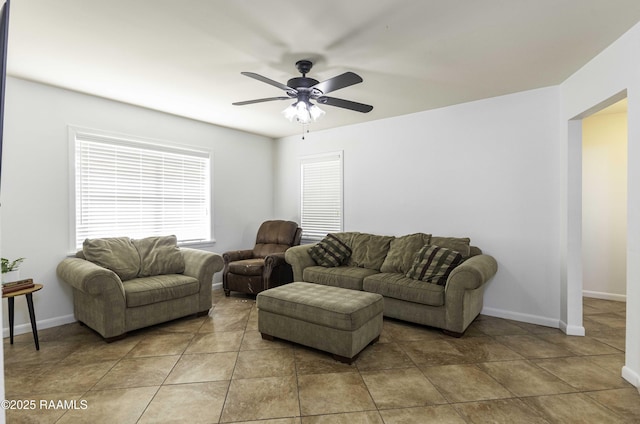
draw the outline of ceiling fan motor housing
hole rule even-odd
[[[318,81],[312,78],[302,77],[296,77],[288,80],[287,85],[288,86],[292,88],[298,89],[303,88],[309,88],[319,83]]]
[[[289,87],[296,89],[299,93],[303,93],[315,96],[322,94],[319,90],[311,90],[310,88],[314,86],[320,82],[314,79],[306,77],[306,75],[311,69],[313,65],[311,61],[307,60],[301,60],[296,63],[296,67],[303,76],[301,77],[295,77],[288,80],[287,85]]]

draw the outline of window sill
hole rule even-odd
[[[188,242],[179,242],[178,245],[179,247],[194,248],[200,249],[205,248],[209,248],[214,246],[217,240],[213,239],[211,240],[200,241]]]

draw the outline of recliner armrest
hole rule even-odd
[[[253,258],[253,250],[238,250],[234,251],[230,251],[226,252],[222,255],[225,267],[231,262]]]
[[[276,253],[265,256],[264,261],[265,259],[265,274],[267,270],[271,270],[278,266],[286,264],[285,256],[284,252],[280,253]]]
[[[73,287],[81,291],[94,296],[99,295],[108,291],[119,291],[124,299],[125,294],[123,285],[121,280],[116,273],[84,259],[76,258],[66,258],[57,266],[57,275],[64,281]]]

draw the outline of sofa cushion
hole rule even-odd
[[[470,238],[443,237],[436,236],[431,236],[430,244],[442,247],[459,252],[464,260],[465,259],[469,258],[471,254],[470,242]]]
[[[263,273],[265,262],[265,258],[252,258],[254,259],[249,259],[230,262],[228,265],[228,271],[233,274],[249,276],[261,276]]]
[[[431,238],[431,234],[416,233],[395,238],[390,243],[389,250],[380,269],[384,273],[400,273],[405,274],[410,268],[413,262],[414,258],[416,252],[425,245],[429,244]]]
[[[332,234],[328,234],[325,238],[309,249],[309,254],[311,257],[318,265],[326,267],[335,267],[339,266],[348,259],[351,254],[351,248]]]
[[[384,236],[362,233],[355,233],[351,241],[351,245],[352,253],[346,265],[357,267],[379,270],[382,265],[389,250],[390,243],[395,238],[391,236]]]
[[[106,238],[86,239],[83,243],[83,255],[87,260],[114,272],[124,281],[137,277],[140,269],[140,257],[130,238],[126,237],[118,237],[116,238]]]
[[[337,233],[332,233],[335,237],[344,243],[351,248],[353,247],[353,241],[354,237],[360,234],[362,234],[358,232],[341,232]]]
[[[138,276],[142,277],[169,274],[179,274],[184,272],[185,264],[183,256],[177,244],[177,238],[174,234],[169,236],[158,236],[132,240],[133,244],[139,253],[141,262],[140,268]]]
[[[365,278],[363,284],[364,291],[380,294],[387,298],[393,298],[405,301],[433,306],[440,306],[444,305],[444,287],[432,283],[428,283],[410,278],[398,273],[378,273]]]
[[[414,262],[411,268],[406,274],[406,276],[413,279],[436,284],[443,286],[446,285],[447,278],[453,269],[462,262],[462,257],[459,252],[435,245],[426,245],[416,253]]]
[[[196,278],[191,277],[179,274],[162,275],[136,278],[123,283],[127,307],[136,307],[184,297],[199,293],[200,285]]]
[[[303,274],[303,280],[307,282],[355,290],[362,290],[364,277],[377,273],[378,271],[364,268],[344,266],[328,268],[320,266],[312,266],[304,269]]]

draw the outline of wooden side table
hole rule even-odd
[[[16,296],[25,295],[27,302],[34,341],[35,341],[36,350],[39,350],[39,342],[37,332],[36,322],[33,304],[33,300],[32,296],[33,292],[39,291],[43,288],[43,284],[35,284],[34,287],[29,288],[5,294],[1,297],[8,299],[8,308],[10,335],[10,344],[13,344],[14,328],[14,301]]]

